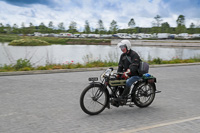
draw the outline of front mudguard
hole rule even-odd
[[[92,82],[89,84],[93,86],[98,85],[96,86],[101,86],[102,91],[105,91],[106,94],[108,99],[107,98],[107,103],[106,107],[110,109],[110,97],[109,92],[106,86],[103,84],[99,82]]]

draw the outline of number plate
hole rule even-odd
[[[156,78],[151,78],[153,79],[148,79],[148,83],[152,83],[156,82]]]
[[[87,80],[92,81],[98,81],[98,77],[91,77]]]

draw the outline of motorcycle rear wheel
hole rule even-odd
[[[82,110],[86,113],[90,115],[96,115],[100,113],[106,108],[108,103],[109,97],[105,90],[103,89],[101,85],[97,84],[90,84],[89,86],[85,88],[81,94],[80,99],[80,105]]]
[[[135,102],[135,105],[141,108],[148,107],[153,101],[155,97],[155,93],[156,89],[154,85],[152,84],[147,83],[143,82],[137,85],[137,86],[133,88],[133,90],[134,88],[132,97],[134,104]]]

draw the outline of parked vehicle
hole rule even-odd
[[[191,38],[188,33],[180,33],[179,35],[178,33],[178,38],[188,39]]]
[[[63,37],[67,37],[71,38],[74,37],[72,33],[60,33],[60,36]]]
[[[132,37],[132,36],[126,33],[117,33],[116,35],[120,37],[118,38],[127,39],[131,39]]]
[[[80,36],[80,34],[74,34],[75,39],[76,38],[79,38]]]
[[[195,38],[200,38],[200,34],[193,34],[192,37]]]
[[[112,35],[103,34],[99,36],[101,37],[99,38],[112,38]]]
[[[88,37],[88,34],[80,34],[79,38],[84,38]]]
[[[119,38],[121,37],[117,34],[113,34],[112,37],[113,38]]]
[[[99,38],[101,36],[98,34],[88,34],[88,36],[86,37],[91,38]]]
[[[170,34],[168,33],[158,33],[157,36],[158,39],[169,39]]]
[[[113,68],[109,68],[104,72],[103,73],[100,77],[101,82],[97,82],[98,78],[97,77],[93,77],[89,78],[89,81],[93,81],[82,91],[80,98],[80,106],[82,110],[86,113],[90,115],[96,115],[100,113],[106,108],[110,109],[110,105],[117,106],[114,99],[119,97],[124,89],[125,88],[126,80],[122,79],[118,79],[116,75],[121,73],[113,73]],[[126,103],[120,106],[127,105],[133,108],[133,104],[141,108],[148,107],[153,101],[155,97],[155,94],[160,92],[161,91],[157,91],[155,83],[156,83],[156,78],[151,75],[147,77],[146,75],[142,76],[140,80],[135,82],[132,86],[129,94],[126,100]]]
[[[148,34],[140,33],[138,35],[137,33],[137,38],[140,39],[146,39],[154,37],[151,35],[153,34]]]
[[[152,34],[143,34],[141,37],[145,39],[152,38]]]

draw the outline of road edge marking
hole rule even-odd
[[[158,124],[144,127],[133,129],[121,131],[118,132],[122,133],[132,133],[140,131],[142,131],[155,128],[167,126],[175,124],[183,123],[186,122],[200,119],[200,116],[196,117],[186,119],[180,120],[169,122]],[[107,133],[113,133],[118,131],[111,131]]]

